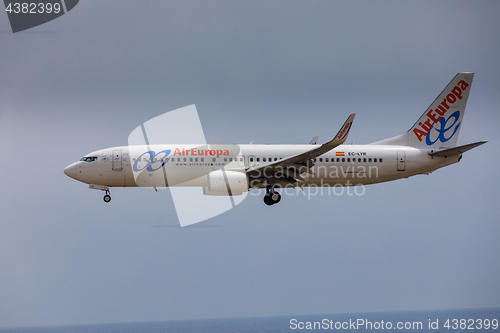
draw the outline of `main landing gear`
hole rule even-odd
[[[268,186],[266,189],[266,194],[264,197],[264,203],[269,206],[270,206],[279,202],[280,202],[281,198],[281,197],[280,193],[276,192],[272,186]]]
[[[106,190],[106,193],[103,198],[104,202],[109,203],[111,200],[110,191],[108,190]]]

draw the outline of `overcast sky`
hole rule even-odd
[[[83,0],[67,15],[25,32],[12,34],[6,14],[0,14],[0,166],[4,176],[0,178],[0,327],[329,313],[488,307],[500,307],[500,208],[498,204],[500,117],[500,1],[159,1]],[[104,204],[101,193],[64,175],[63,169],[86,154],[99,149],[127,144],[128,134],[140,124],[167,111],[195,103],[208,142],[307,143],[317,134],[321,143],[332,138],[349,113],[357,113],[348,141],[362,145],[406,132],[454,76],[463,70],[475,73],[458,145],[489,139],[489,143],[465,154],[461,162],[427,175],[367,187],[364,196],[287,196],[277,205],[267,207],[260,196],[249,195],[241,205],[194,228],[157,227],[179,224],[169,192],[142,188],[112,189],[113,202]]]

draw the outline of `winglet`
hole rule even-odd
[[[351,114],[341,128],[337,134],[333,139],[326,143],[325,143],[318,147],[296,155],[285,158],[281,160],[276,161],[262,165],[252,167],[247,169],[247,173],[253,172],[260,169],[272,167],[273,168],[282,167],[281,173],[284,165],[285,168],[292,166],[296,163],[301,162],[315,158],[333,149],[346,141],[349,132],[353,122],[355,114]]]
[[[311,141],[309,144],[312,145],[316,145],[318,140],[319,136],[315,136]]]
[[[335,137],[330,141],[324,144],[327,145],[339,145],[343,143],[347,140],[348,134],[352,126],[353,121],[355,116],[355,114],[351,114],[347,119]]]

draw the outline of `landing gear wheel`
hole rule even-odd
[[[107,203],[109,203],[111,200],[111,196],[108,194],[106,194],[103,198],[103,200]]]
[[[281,197],[280,193],[276,192],[272,192],[272,195],[271,193],[270,198],[273,204],[279,203],[281,199]]]
[[[266,194],[264,198],[264,201],[266,205],[270,206],[279,202],[280,202],[281,198],[281,194],[275,191],[273,186],[269,185],[266,189]]]

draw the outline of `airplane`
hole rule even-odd
[[[366,185],[396,180],[422,174],[428,174],[440,168],[459,162],[463,153],[487,142],[481,141],[460,146],[456,146],[474,73],[463,72],[456,75],[408,131],[400,135],[365,145],[344,145],[356,114],[351,114],[334,137],[323,145],[316,145],[317,136],[307,145],[214,144],[186,145],[173,144],[135,145],[115,147],[99,150],[86,155],[80,160],[65,168],[64,173],[75,180],[88,184],[90,188],[105,191],[104,202],[111,202],[110,191],[111,187],[172,187],[179,186],[202,187],[204,195],[223,196],[238,196],[252,189],[267,189],[263,200],[268,207],[281,201],[280,189],[317,186],[349,186]]]

